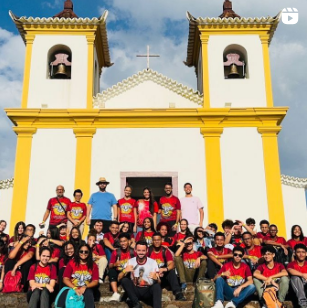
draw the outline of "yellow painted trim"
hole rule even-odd
[[[264,70],[265,80],[265,87],[266,93],[267,107],[273,107],[273,101],[272,88],[271,75],[271,71],[269,55],[269,50],[268,46],[269,42],[269,36],[267,35],[261,35],[260,37],[262,45],[263,55]]]
[[[220,145],[220,138],[223,131],[223,127],[205,127],[200,130],[203,136],[205,145],[206,176],[207,201],[208,217],[208,222],[213,222],[220,225],[224,219],[223,189],[222,182],[221,154]]]
[[[209,36],[201,33],[202,60],[203,88],[203,99],[204,97],[203,106],[205,108],[210,108],[210,98],[209,79],[209,72],[208,61],[209,63],[208,54],[208,44]]]
[[[268,204],[269,220],[272,224],[276,224],[278,228],[280,235],[285,237],[287,236],[284,209],[281,180],[280,165],[277,137],[277,135],[281,129],[278,125],[277,127],[259,127],[257,132],[261,133],[263,148],[264,163],[267,198]]]
[[[93,136],[96,132],[96,128],[74,128],[73,131],[76,137],[76,155],[75,178],[75,189],[81,189],[83,192],[83,198],[86,204],[89,199],[90,195],[91,177],[91,169],[92,155],[91,157],[92,149],[92,140]],[[84,234],[87,235],[88,233],[88,227],[89,226],[85,225]]]
[[[12,201],[11,211],[10,230],[10,235],[14,234],[14,230],[15,224],[19,221],[25,221],[26,216],[26,212],[28,191],[29,179],[30,167],[31,155],[32,137],[36,132],[36,128],[30,127],[14,127],[13,129],[17,136],[16,156],[15,161],[14,183],[14,187]]]
[[[95,36],[93,35],[89,35],[85,38],[87,38],[88,52],[88,64],[87,83],[87,109],[92,109],[93,107],[92,100],[93,102],[93,91],[94,71],[94,44]]]
[[[25,63],[24,70],[23,87],[22,92],[21,107],[23,108],[27,108],[28,96],[29,91],[31,64],[32,52],[33,42],[35,37],[32,35],[26,35],[26,46]]]
[[[275,107],[271,108],[207,108],[185,109],[129,109],[125,110],[121,109],[5,109],[8,116],[15,125],[23,126],[28,125],[38,128],[73,128],[77,127],[110,128],[165,128],[181,127],[200,128],[206,125],[212,127],[252,127],[271,126],[275,127],[281,123],[287,112],[288,107]]]

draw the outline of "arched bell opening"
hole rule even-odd
[[[248,61],[248,57],[246,49],[242,46],[240,45],[234,44],[226,47],[223,53],[223,58],[224,78],[227,79],[245,79],[249,78]]]
[[[47,78],[52,79],[71,79],[72,65],[72,54],[71,50],[68,46],[62,45],[56,45],[51,48],[48,53],[48,61]]]

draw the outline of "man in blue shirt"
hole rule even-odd
[[[112,193],[106,192],[106,188],[109,182],[102,176],[96,184],[99,188],[98,192],[92,194],[88,202],[89,206],[87,212],[87,224],[89,225],[91,230],[98,219],[103,221],[103,233],[109,232],[109,227],[112,221],[117,219],[117,201],[115,197]],[[91,216],[91,221],[90,219]]]

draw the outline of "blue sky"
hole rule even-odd
[[[107,26],[110,48],[111,59],[115,64],[110,68],[104,69],[101,79],[101,91],[146,68],[146,59],[136,58],[136,54],[146,53],[146,45],[150,45],[151,53],[160,54],[160,58],[151,59],[150,64],[151,68],[177,81],[196,89],[196,80],[194,69],[186,67],[182,62],[186,57],[186,51],[188,32],[188,22],[186,18],[186,10],[196,17],[216,17],[222,13],[223,0],[105,0],[74,0],[74,11],[80,17],[99,17],[105,9],[109,11]],[[274,102],[276,106],[288,106],[290,109],[282,125],[283,129],[279,135],[279,146],[281,166],[281,173],[299,177],[307,177],[307,46],[307,5],[305,0],[233,0],[233,8],[239,16],[249,17],[274,16],[285,7],[296,7],[299,12],[299,22],[295,25],[286,25],[280,23],[270,46],[270,53]],[[63,9],[63,0],[40,1],[36,0],[20,0],[16,1],[2,0],[0,10],[0,141],[1,148],[0,155],[0,180],[12,177],[14,173],[14,161],[16,141],[16,137],[11,129],[12,125],[5,115],[3,108],[20,107],[20,102],[24,60],[24,45],[14,24],[8,14],[9,9],[18,16],[49,17],[55,15]]]

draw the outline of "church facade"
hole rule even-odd
[[[125,184],[131,184],[137,197],[143,185],[152,187],[160,193],[159,186],[166,181],[172,181],[175,195],[183,196],[183,183],[190,182],[193,186],[193,194],[200,197],[204,205],[206,223],[214,222],[220,225],[226,218],[243,220],[253,216],[257,222],[265,218],[277,226],[281,235],[286,236],[294,223],[306,227],[306,180],[281,176],[277,137],[287,111],[288,107],[274,107],[271,82],[271,74],[268,48],[280,19],[280,14],[274,17],[248,19],[237,15],[232,9],[230,0],[224,2],[223,14],[216,18],[196,18],[187,13],[189,24],[186,66],[195,66],[197,81],[197,92],[150,69],[142,71],[100,93],[99,83],[102,70],[111,66],[106,25],[107,11],[98,19],[78,18],[70,5],[71,1],[66,1],[65,10],[53,18],[20,18],[10,13],[26,45],[26,53],[21,108],[6,109],[7,115],[14,125],[13,129],[17,135],[17,143],[14,180],[0,182],[1,213],[9,223],[10,234],[18,221],[37,223],[41,221],[47,202],[58,184],[64,185],[67,197],[72,197],[74,189],[80,188],[84,193],[83,201],[87,202],[90,193],[97,190],[95,184],[100,176],[105,176],[110,183],[107,189],[121,199]]]

